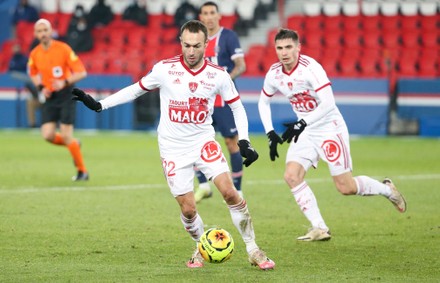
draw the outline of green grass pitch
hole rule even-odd
[[[69,180],[76,173],[66,148],[53,146],[44,142],[37,131],[13,131],[1,130],[0,135],[0,282],[440,282],[440,140],[403,137],[365,137],[352,139],[351,146],[355,175],[367,175],[380,179],[390,176],[407,199],[408,211],[402,215],[383,197],[341,196],[334,187],[325,163],[321,162],[318,169],[309,171],[306,179],[316,194],[321,211],[333,234],[330,242],[298,243],[295,238],[307,231],[308,225],[283,180],[285,145],[280,148],[280,159],[275,162],[269,160],[266,136],[252,136],[253,145],[260,154],[260,160],[245,170],[243,189],[254,223],[258,243],[276,263],[275,271],[262,272],[248,263],[243,242],[231,222],[229,213],[218,192],[197,207],[207,227],[219,225],[229,231],[235,239],[235,250],[231,260],[222,264],[206,264],[203,269],[189,270],[185,265],[193,250],[194,244],[180,222],[178,205],[169,192],[162,173],[155,134],[146,132],[123,133],[111,132],[77,132],[91,179],[85,183],[74,183]]]

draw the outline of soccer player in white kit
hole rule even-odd
[[[240,233],[246,245],[250,263],[257,266],[262,270],[273,269],[275,265],[256,244],[254,231],[249,211],[245,200],[241,198],[234,187],[227,162],[220,146],[215,139],[215,132],[212,123],[212,116],[216,94],[220,93],[232,109],[238,130],[240,154],[245,158],[243,165],[248,166],[258,158],[257,152],[252,148],[249,140],[247,116],[239,95],[228,73],[222,68],[204,59],[204,53],[208,40],[207,29],[201,22],[193,20],[188,22],[182,26],[180,36],[183,54],[157,63],[149,73],[139,81],[98,102],[80,89],[73,89],[74,99],[82,101],[87,107],[98,112],[131,101],[153,89],[160,88],[161,115],[158,130],[158,141],[163,170],[169,187],[181,209],[181,222],[196,244],[205,230],[201,216],[197,212],[193,189],[194,183],[194,164],[215,184],[228,206],[233,223]],[[189,268],[203,268],[203,259],[196,247],[191,259],[186,263]]]
[[[321,65],[311,57],[299,53],[301,47],[298,34],[294,31],[282,28],[275,36],[275,47],[279,62],[272,65],[265,78],[258,105],[261,120],[269,140],[270,157],[273,162],[278,157],[277,146],[285,141],[290,143],[286,158],[286,165],[284,178],[302,212],[310,222],[312,227],[306,235],[296,238],[301,241],[313,241],[328,240],[332,237],[330,231],[321,215],[314,193],[304,179],[307,171],[312,167],[316,168],[320,159],[326,162],[335,185],[339,192],[345,195],[358,195],[362,196],[381,195],[389,199],[400,212],[406,212],[406,202],[391,180],[386,178],[382,183],[367,176],[352,176],[352,161],[350,153],[348,129],[342,116],[336,105],[330,81]],[[277,90],[288,99],[298,119],[298,122],[285,124],[287,128],[281,138],[274,130],[271,115],[270,102]]]

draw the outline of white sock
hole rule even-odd
[[[259,249],[255,241],[255,235],[251,217],[245,200],[242,198],[241,202],[235,205],[228,205],[233,223],[242,236],[243,240],[246,245],[246,249],[248,253],[255,249]]]
[[[186,218],[182,213],[181,216],[181,221],[185,229],[190,235],[194,241],[198,242],[200,238],[204,231],[204,226],[202,218],[200,217],[198,213],[191,219]]]
[[[302,183],[295,187],[291,189],[291,191],[295,199],[301,210],[305,216],[311,223],[312,227],[327,230],[329,229],[325,223],[321,215],[314,193],[304,180]]]
[[[390,187],[382,183],[367,176],[356,176],[358,177],[354,177],[357,187],[357,195],[365,196],[380,195],[387,197],[391,196],[391,191]]]

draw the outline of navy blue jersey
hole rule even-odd
[[[233,60],[239,57],[243,57],[244,55],[243,51],[240,46],[237,34],[233,31],[222,27],[221,28],[218,33],[210,37],[209,38],[209,42],[207,48],[205,52],[205,57],[209,59],[213,63],[223,67],[230,73],[234,69],[235,64]]]

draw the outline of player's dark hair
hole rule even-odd
[[[218,6],[215,2],[211,1],[208,1],[206,2],[202,5],[201,5],[199,10],[199,14],[201,14],[202,8],[208,6],[215,6],[217,12],[219,12],[219,10]]]
[[[281,28],[278,32],[275,37],[275,41],[283,39],[292,39],[294,42],[299,43],[300,41],[299,36],[297,32],[292,30]]]
[[[205,42],[208,38],[208,31],[205,25],[201,22],[197,20],[191,20],[182,25],[182,26],[180,30],[180,37],[185,29],[192,33],[197,33],[200,31],[202,31],[203,32],[205,37]]]

